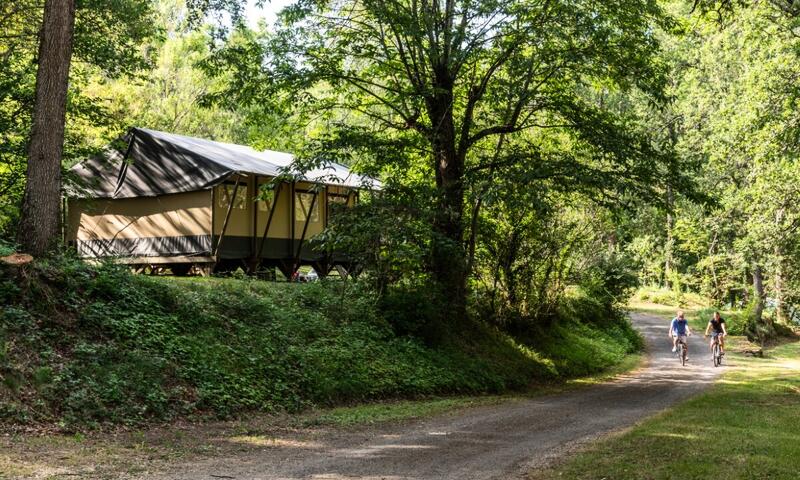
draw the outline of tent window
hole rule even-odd
[[[348,196],[344,195],[336,194],[331,194],[329,193],[327,197],[328,201],[329,211],[331,215],[336,213],[338,211],[347,206],[348,200]]]
[[[271,210],[272,202],[271,200],[257,200],[258,210],[262,212],[268,212]]]
[[[295,198],[295,203],[296,221],[303,222],[310,218],[310,223],[316,223],[320,221],[319,214],[319,202],[314,202],[315,193],[296,193]],[[312,202],[313,204],[313,211],[312,208]]]
[[[235,189],[235,185],[225,184],[218,187],[217,192],[217,198],[218,208],[227,209]],[[247,196],[247,184],[240,184],[237,192],[236,190],[236,198],[233,207],[235,209],[246,210]]]
[[[262,190],[257,192],[255,202],[256,200],[257,207],[260,212],[268,212],[271,210],[274,199],[275,192],[266,190]]]

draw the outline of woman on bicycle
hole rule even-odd
[[[725,320],[720,315],[718,311],[715,311],[712,318],[709,322],[705,331],[705,337],[708,337],[711,332],[711,338],[709,346],[713,352],[714,338],[718,338],[720,349],[720,353],[724,356],[724,338],[727,334],[725,323]]]

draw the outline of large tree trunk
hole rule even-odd
[[[448,159],[440,157],[436,160],[440,166],[437,171],[438,189],[438,204],[434,219],[434,232],[437,236],[433,244],[431,267],[435,279],[439,285],[449,305],[449,315],[451,319],[463,317],[466,313],[466,253],[463,247],[464,230],[462,220],[464,195],[462,173],[464,163],[452,158]],[[451,162],[462,164],[452,166]]]
[[[46,0],[39,48],[35,106],[28,155],[27,176],[18,239],[23,250],[35,255],[43,255],[59,238],[61,229],[60,205],[61,189],[61,163],[63,150],[68,80],[72,51],[75,14],[75,0]]]
[[[441,290],[444,300],[443,320],[450,322],[460,320],[466,316],[466,254],[463,243],[464,239],[463,213],[464,207],[464,187],[463,183],[465,160],[457,151],[453,107],[452,82],[446,79],[444,73],[440,72],[439,93],[428,101],[428,110],[435,127],[430,139],[432,148],[437,190],[437,202],[433,225],[436,236],[433,243],[431,262],[432,273]]]

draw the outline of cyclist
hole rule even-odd
[[[720,315],[718,311],[715,311],[712,318],[707,325],[704,336],[708,337],[711,331],[711,340],[709,346],[713,351],[714,338],[718,337],[720,349],[720,353],[724,356],[724,338],[727,334],[725,320]]]
[[[688,349],[687,336],[691,335],[691,331],[683,311],[679,310],[676,317],[671,320],[669,331],[669,336],[672,340],[673,345],[672,352],[676,352],[678,340],[682,340],[686,346],[687,350],[687,361],[688,359]]]

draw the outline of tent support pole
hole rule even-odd
[[[296,194],[295,189],[295,183],[294,181],[291,183],[290,198],[291,196],[290,203],[291,216],[290,221],[290,241],[289,246],[288,257],[290,258],[294,255],[295,235],[296,215],[295,198]]]
[[[252,195],[248,195],[248,205],[252,206],[253,213],[252,234],[250,240],[250,247],[251,259],[256,258],[255,251],[257,240],[258,205],[258,200],[257,200],[259,188],[259,176],[254,174],[253,183]],[[255,270],[255,266],[251,266],[250,269]]]
[[[222,229],[220,235],[220,237],[214,250],[213,256],[217,261],[220,248],[228,226],[234,203],[237,195],[241,177],[238,175],[232,195],[229,199],[229,203]]]
[[[315,191],[312,200],[310,207],[307,213],[306,218],[299,242],[298,247],[296,252],[295,261],[293,267],[293,274],[299,267],[301,255],[301,251],[307,231],[311,218],[312,213],[316,203],[317,197],[320,193]]]
[[[260,243],[259,248],[256,255],[256,258],[260,258],[263,252],[263,249],[276,209],[280,193],[283,188],[283,184],[280,184],[275,192],[272,201],[272,205],[270,211]]]

